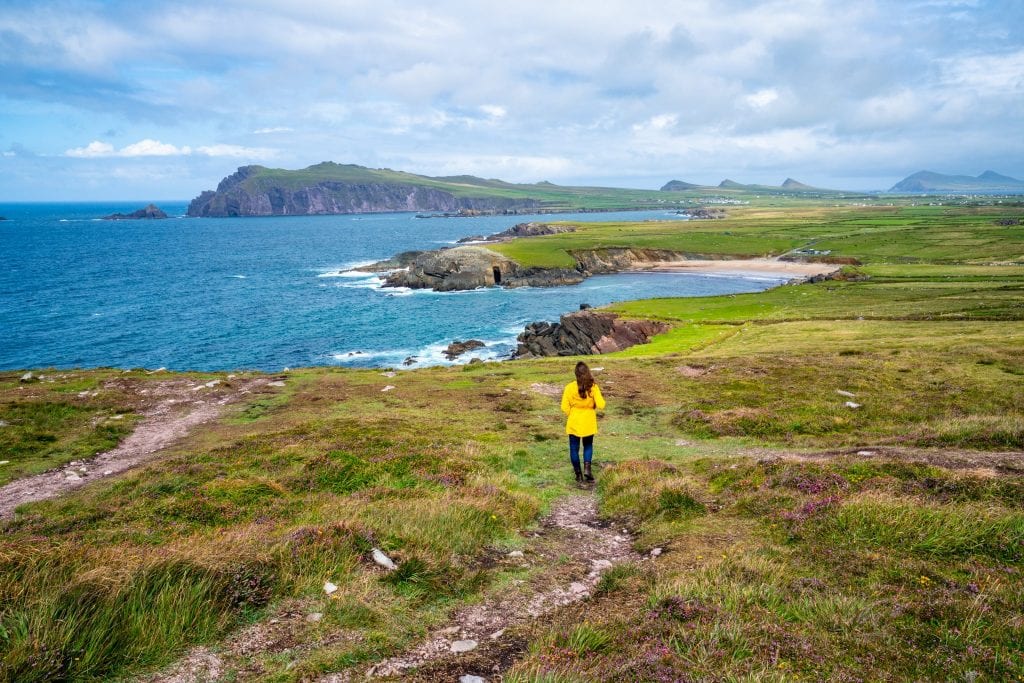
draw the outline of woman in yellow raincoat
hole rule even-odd
[[[597,431],[597,418],[596,411],[604,409],[606,404],[599,388],[594,381],[590,370],[586,363],[579,361],[575,367],[576,380],[567,384],[563,392],[560,409],[567,415],[566,432],[569,437],[569,453],[577,482],[594,480],[591,468],[593,449],[593,438]],[[581,442],[583,446],[583,471],[581,467],[579,453]]]

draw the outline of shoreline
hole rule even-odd
[[[675,261],[665,261],[651,262],[645,265],[619,271],[620,273],[637,272],[683,273],[688,272],[704,274],[747,275],[791,276],[795,278],[803,278],[834,273],[841,268],[842,264],[798,262],[764,258],[752,259],[691,259]]]

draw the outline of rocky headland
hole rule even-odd
[[[593,311],[588,308],[574,313],[562,315],[558,323],[542,322],[530,323],[517,339],[519,345],[512,359],[533,358],[537,357],[587,355],[616,352],[635,345],[649,342],[652,337],[668,330],[669,326],[662,322],[647,320],[625,320],[610,312]]]
[[[245,166],[222,180],[215,191],[204,191],[189,204],[187,215],[197,217],[257,216],[344,214],[405,211],[474,212],[488,212],[528,209],[541,206],[538,200],[522,198],[458,196],[445,189],[415,182],[413,175],[406,179],[398,174],[394,179],[382,174],[366,173],[351,172],[349,167],[326,162],[306,169],[307,173],[279,171],[258,166]]]
[[[536,286],[553,286],[580,283],[586,275],[575,269],[527,268],[496,252],[479,246],[461,246],[436,251],[406,252],[386,261],[363,267],[359,270],[384,273],[384,287],[406,287],[414,289],[432,289],[436,291],[453,291],[468,290],[499,285],[509,287]]]
[[[103,220],[120,220],[147,219],[151,220],[156,219],[165,219],[169,216],[156,205],[151,203],[145,207],[128,214],[120,213],[111,214],[103,217]]]

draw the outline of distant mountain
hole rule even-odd
[[[821,192],[834,193],[839,191],[819,188],[811,186],[790,178],[786,178],[782,185],[776,186],[757,184],[742,184],[730,179],[724,180],[717,186],[722,189],[739,190],[757,192],[767,192],[771,193],[788,192],[796,193],[811,192]]]
[[[678,180],[671,180],[660,188],[660,191],[679,191],[702,188],[702,186]]]
[[[894,185],[888,192],[893,193],[946,193],[951,192],[1024,194],[1024,181],[1007,176],[988,170],[976,177],[964,175],[948,175],[927,171],[920,171],[911,175]]]
[[[546,181],[532,184],[518,184],[466,175],[431,177],[387,169],[372,169],[356,165],[323,162],[300,170],[273,169],[256,165],[244,166],[222,180],[216,190],[204,191],[190,203],[187,215],[205,217],[336,214],[412,211],[465,215],[538,212],[627,210],[660,207],[664,200],[654,190],[559,186]]]

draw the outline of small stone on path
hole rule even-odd
[[[389,371],[381,373],[381,375],[388,378],[392,378],[396,376],[396,373],[393,371]]]
[[[856,452],[856,455],[866,457],[874,456],[876,454],[874,451],[866,450],[861,450]]]
[[[326,594],[330,595],[334,593],[338,590],[338,586],[330,581],[326,581],[324,585],[324,590]]]
[[[285,382],[283,381],[273,381],[267,383],[267,386],[272,387],[282,387],[286,386]]]
[[[838,390],[837,388],[836,393],[844,397],[850,398],[854,398],[855,394],[852,392],[847,391],[839,389]]]
[[[375,563],[389,570],[393,570],[397,569],[397,565],[384,553],[379,548],[372,548],[372,558]]]
[[[524,555],[523,551],[519,550],[514,550],[510,552],[509,551],[508,556],[511,557],[515,558],[518,557],[523,557]]]
[[[312,623],[316,623],[322,620],[324,613],[314,612],[306,615],[306,621]]]
[[[663,551],[663,549],[659,547],[655,548],[650,551],[650,556],[653,557],[657,557],[661,555]]]
[[[852,401],[847,401],[844,405],[849,408],[852,409],[856,409],[860,408],[862,404],[859,404]]]
[[[459,678],[459,683],[486,683],[485,679],[479,676],[473,675],[464,675]]]
[[[382,390],[381,388],[381,392],[387,392],[392,390],[396,388],[394,385],[386,385]]]
[[[476,640],[468,639],[466,640],[459,640],[452,643],[450,647],[451,652],[456,653],[463,653],[471,651],[477,648],[478,644]]]

